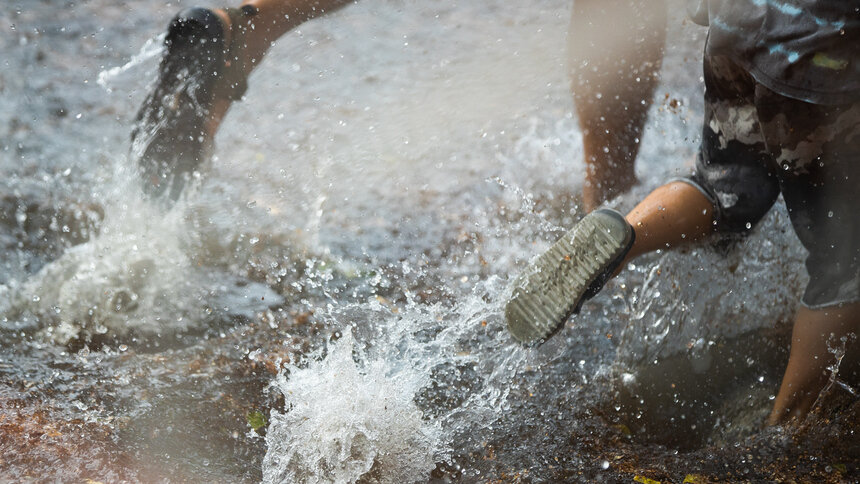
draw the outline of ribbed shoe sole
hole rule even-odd
[[[524,344],[531,344],[543,341],[559,329],[570,314],[574,312],[582,302],[593,284],[601,285],[623,259],[634,241],[633,229],[618,212],[606,208],[589,213],[578,224],[531,264],[516,280],[513,293],[505,308],[505,316],[508,328],[513,337]]]

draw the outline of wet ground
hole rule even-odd
[[[456,4],[445,2],[368,1],[302,27],[281,40],[252,78],[249,94],[230,114],[217,140],[218,152],[194,189],[170,211],[142,200],[127,154],[133,115],[154,77],[160,31],[183,2],[18,1],[0,7],[0,253],[0,481],[422,482],[857,482],[859,406],[845,374],[826,389],[811,417],[798,430],[760,429],[786,363],[789,321],[803,283],[802,254],[781,205],[747,238],[654,255],[631,266],[545,346],[527,351],[508,339],[501,316],[508,279],[583,214],[578,206],[582,169],[581,144],[567,87],[564,46],[570,2]],[[612,205],[624,209],[666,178],[686,173],[697,142],[701,84],[698,64],[703,32],[675,13],[665,64],[638,165],[642,184]]]

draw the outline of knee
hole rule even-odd
[[[740,233],[749,230],[763,218],[774,204],[780,193],[780,185],[776,175],[764,161],[750,159],[744,162],[727,165],[708,165],[698,161],[696,172],[690,178],[709,194],[715,207],[715,229],[720,232]]]
[[[729,192],[716,192],[719,207],[716,227],[718,231],[735,232],[744,232],[756,225],[767,213],[773,205],[779,194],[778,188],[768,187],[743,187],[747,189],[736,189]]]

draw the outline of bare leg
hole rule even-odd
[[[257,14],[247,19],[246,25],[230,25],[230,19],[223,10],[215,10],[232,33],[238,28],[243,30],[244,40],[240,57],[243,62],[243,70],[247,75],[259,64],[265,54],[275,41],[287,32],[306,21],[336,10],[356,0],[244,0],[242,5],[251,5],[257,9]],[[228,99],[219,99],[215,101],[207,128],[211,136],[215,134],[232,102]]]
[[[768,421],[771,425],[799,420],[807,414],[828,379],[828,367],[835,362],[835,357],[829,350],[829,346],[841,345],[841,338],[851,333],[860,334],[860,302],[845,306],[819,309],[800,308],[796,315],[793,329],[790,356],[781,385]]]
[[[572,91],[582,131],[586,169],[583,197],[586,211],[591,211],[605,201],[629,189],[636,182],[634,162],[638,151],[642,130],[657,82],[662,59],[666,30],[667,14],[665,1],[605,0],[578,0],[574,3],[569,36],[570,65],[572,72]]]
[[[663,185],[652,192],[625,217],[633,227],[636,235],[634,244],[625,259],[625,263],[643,254],[699,240],[713,232],[713,205],[698,189],[687,183],[678,181]]]

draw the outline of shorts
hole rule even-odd
[[[705,114],[702,139],[694,173],[689,180],[707,195],[715,205],[715,220],[718,231],[742,232],[750,229],[767,213],[782,192],[794,230],[809,254],[805,264],[811,278],[802,299],[803,304],[813,309],[860,301],[860,153],[860,103],[830,106],[812,104],[785,97],[761,85],[742,67],[727,56],[709,56],[706,51],[704,63],[705,91]]]

